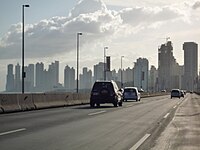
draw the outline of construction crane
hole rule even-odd
[[[171,37],[164,37],[166,38],[162,38],[160,39],[165,39],[166,40],[166,44],[165,42],[166,46],[168,42],[170,38]]]
[[[166,44],[170,38],[171,37],[168,37],[164,38],[166,39]]]

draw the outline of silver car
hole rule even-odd
[[[129,100],[133,100],[140,101],[141,97],[140,98],[140,93],[138,91],[137,87],[126,87],[124,88],[123,97],[124,102],[125,101]]]
[[[172,89],[171,92],[171,100],[173,97],[177,97],[180,98],[181,96],[181,91],[178,89]]]

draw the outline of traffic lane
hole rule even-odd
[[[0,142],[2,148],[5,149],[42,149],[92,149],[128,149],[134,145],[139,139],[145,135],[147,130],[163,115],[175,104],[177,103],[177,100],[169,100],[164,99],[164,100],[155,101],[144,103],[141,105],[133,105],[133,107],[124,107],[116,111],[112,111],[91,116],[87,115],[84,119],[79,120],[75,120],[71,122],[64,122],[61,124],[54,126],[47,127],[42,130],[35,130],[31,128],[27,128],[27,130],[16,134],[12,134],[9,139]]]
[[[146,98],[142,100],[144,101],[138,102],[134,102],[136,101],[130,102],[126,102],[123,107],[114,108],[111,104],[106,104],[99,108],[90,109],[89,105],[83,105],[68,107],[59,108],[51,109],[26,112],[14,113],[10,114],[0,115],[0,133],[27,128],[35,129],[37,130],[41,130],[44,128],[50,127],[76,120],[84,119],[85,117],[102,113],[107,113],[111,111],[116,111],[116,110],[134,106],[134,105],[138,105],[156,100],[157,101],[166,99],[167,97],[160,96],[162,97]]]
[[[115,108],[112,104],[104,104],[99,108],[93,108],[91,109],[89,105],[81,105],[66,107],[47,109],[30,111],[14,113],[6,114],[1,114],[0,117],[0,132],[4,132],[12,130],[20,129],[25,127],[29,127],[31,128],[39,126],[42,127],[42,126],[46,127],[45,123],[46,124],[48,124],[52,126],[58,124],[62,124],[62,122],[69,122],[77,119],[81,119],[87,116],[87,114],[94,114],[105,111],[108,112],[117,110],[122,107]],[[123,103],[123,107],[121,108],[127,107],[131,107],[135,105],[142,104],[148,102],[162,100],[167,98],[169,96],[161,96],[157,97],[144,98],[139,102],[133,101],[129,101],[125,103]]]
[[[84,109],[75,109],[81,107],[79,106],[63,107],[57,108],[47,109],[32,111],[23,112],[7,114],[0,115],[0,133],[5,132],[23,128],[29,128],[38,130],[42,130],[44,128],[55,126],[66,123],[76,120],[84,119],[85,117],[89,117],[86,115],[95,111],[95,110],[90,109],[89,105],[81,106]]]

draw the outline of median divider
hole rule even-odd
[[[74,105],[87,104],[89,103],[90,96],[89,92],[88,94],[76,93],[68,93],[64,92],[66,93],[32,93],[20,94],[0,94],[0,113],[14,112],[18,111],[22,111],[38,109],[49,108],[54,107],[58,107]],[[152,94],[146,93],[141,93],[141,97],[144,98],[144,97],[157,96],[165,95],[168,93],[156,93]]]
[[[85,94],[69,93],[40,93],[36,94],[32,94],[32,100],[36,109],[48,108],[53,107],[57,107],[68,106],[72,105],[85,104],[89,103],[89,94]]]
[[[2,111],[6,113],[16,111],[21,111],[21,105],[20,107],[19,102],[17,98],[17,94],[0,94],[1,107]]]
[[[160,93],[160,92],[155,93],[141,92],[140,95],[141,93],[141,98],[151,97],[160,96],[169,95],[169,93],[165,92]]]
[[[73,101],[72,101],[74,105],[76,105],[80,103],[81,102],[82,103],[80,99],[79,100],[80,95],[79,97],[80,94],[73,93]]]
[[[85,104],[90,102],[89,98],[90,100],[90,94],[80,94],[79,97],[80,101],[81,99],[82,104]]]
[[[3,113],[4,111],[2,104],[1,105],[2,101],[1,96],[0,97],[0,113]]]
[[[64,99],[66,103],[66,105],[74,105],[74,94],[72,93],[68,93],[66,94],[65,95],[65,99]]]
[[[53,107],[66,106],[65,95],[66,94],[54,93],[47,93],[49,94],[45,94],[46,101],[48,101],[50,107]]]
[[[28,110],[32,110],[36,109],[36,108],[33,102],[32,94],[17,94],[17,99],[19,103],[20,109],[23,111]]]
[[[32,99],[34,104],[37,110],[38,109],[46,108],[50,107],[50,105],[48,101],[47,102],[45,93],[36,93],[38,94],[35,93],[33,94],[32,95]]]

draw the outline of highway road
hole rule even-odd
[[[148,149],[153,146],[155,140],[165,128],[174,115],[175,111],[185,98],[177,99],[179,98],[170,99],[169,95],[163,96],[144,98],[139,102],[132,101],[124,102],[122,107],[115,107],[111,104],[104,104],[99,108],[90,108],[89,105],[81,105],[66,107],[31,111],[6,114],[0,114],[0,149],[3,150],[95,150],[133,150],[138,148],[141,149]]]

